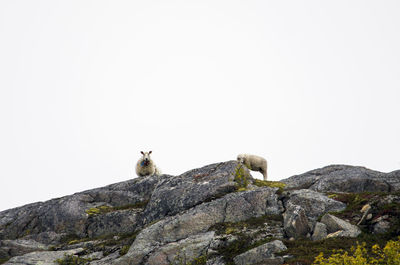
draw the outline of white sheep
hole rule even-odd
[[[150,157],[150,155],[152,152],[153,151],[145,152],[141,151],[142,156],[138,161],[136,165],[136,174],[140,177],[152,175],[161,175],[161,171],[157,168],[153,161]]]
[[[239,154],[237,157],[237,161],[240,163],[245,165],[249,170],[258,171],[262,173],[264,178],[262,179],[267,180],[267,160],[259,156],[247,154]]]

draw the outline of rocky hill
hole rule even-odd
[[[192,170],[178,176],[163,175],[139,178],[43,202],[39,202],[0,212],[0,263],[11,264],[168,264],[310,264],[319,252],[330,253],[336,248],[348,249],[358,241],[370,244],[383,244],[388,240],[396,238],[400,233],[400,171],[382,173],[359,167],[336,165],[318,169],[277,182],[267,182],[253,179],[249,171],[234,160]]]

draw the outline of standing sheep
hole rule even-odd
[[[239,154],[237,157],[237,161],[240,163],[245,165],[249,170],[258,171],[262,173],[264,181],[268,180],[267,179],[267,161],[263,158],[259,156],[247,154]]]
[[[150,157],[150,155],[152,152],[153,151],[145,152],[141,151],[142,156],[143,157],[139,159],[136,165],[136,174],[140,177],[152,175],[161,175],[161,173],[159,169],[156,166],[153,161]]]

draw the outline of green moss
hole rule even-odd
[[[88,209],[85,212],[90,216],[95,216],[93,215],[103,214],[109,212],[109,209],[112,207],[106,206],[98,206],[100,207],[96,207]]]
[[[119,206],[112,207],[110,206],[104,205],[88,209],[85,211],[89,216],[93,216],[107,213],[121,210],[136,209],[142,209],[146,207],[148,203],[148,201],[142,201],[144,202],[139,202],[134,204],[130,204]]]
[[[9,259],[10,258],[0,258],[0,264],[2,264],[6,263]]]
[[[277,181],[267,181],[256,179],[255,179],[253,183],[255,186],[262,187],[267,187],[278,188],[278,192],[280,195],[283,191],[286,185],[287,184]]]
[[[207,260],[207,256],[205,255],[200,256],[188,262],[186,256],[179,253],[176,255],[173,261],[173,264],[186,265],[206,265]]]
[[[91,259],[87,259],[79,257],[80,256],[72,255],[65,255],[64,258],[56,260],[56,263],[62,265],[81,265],[90,264],[88,263],[92,260]]]
[[[72,240],[68,242],[68,245],[71,245],[79,243],[84,242],[84,241],[77,239],[73,240]]]
[[[202,256],[196,258],[192,261],[187,264],[188,265],[206,265],[207,261],[207,257],[206,255],[202,255]]]
[[[81,239],[78,235],[74,234],[69,234],[64,236],[63,236],[60,241],[63,244],[67,243],[65,244],[67,244],[72,241],[76,240],[80,240]]]
[[[242,191],[246,190],[249,183],[249,179],[251,178],[250,174],[244,169],[243,165],[240,164],[236,167],[234,180],[237,184],[237,187],[238,191]]]
[[[126,254],[129,250],[130,249],[130,245],[126,245],[124,246],[120,249],[119,254],[122,256]]]
[[[283,219],[282,215],[263,215],[265,216],[258,217],[254,217],[241,222],[231,222],[219,223],[215,224],[209,228],[209,231],[215,231],[218,235],[225,234],[234,234],[238,233],[245,228],[258,228],[263,227],[265,223],[277,222],[281,222],[284,220]]]

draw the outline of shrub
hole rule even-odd
[[[378,246],[380,245],[373,245],[370,252],[366,248],[366,244],[357,244],[357,246],[352,248],[350,254],[346,251],[340,250],[333,254],[329,257],[325,258],[322,252],[315,258],[314,265],[334,265],[338,264],[347,265],[400,265],[400,238],[396,241],[388,241],[383,249]]]

